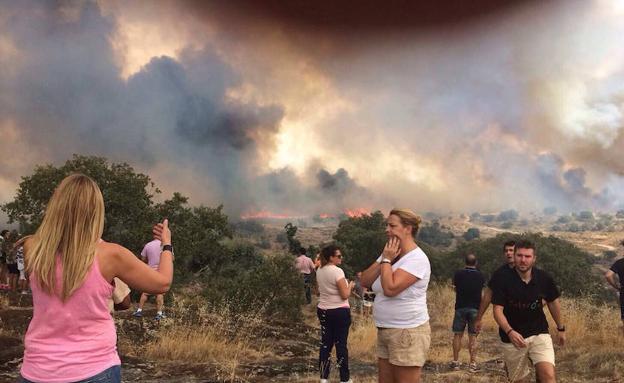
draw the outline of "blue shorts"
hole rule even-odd
[[[478,314],[478,309],[470,308],[461,308],[455,310],[455,314],[452,326],[452,331],[455,333],[463,333],[468,324],[468,333],[472,335],[476,335],[475,322],[476,318]]]
[[[121,366],[117,365],[109,368],[89,378],[81,380],[74,383],[121,383]],[[22,377],[18,382],[21,383],[34,383]]]

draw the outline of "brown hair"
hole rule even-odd
[[[395,208],[390,211],[389,215],[393,215],[398,216],[400,220],[402,225],[407,226],[412,226],[412,235],[415,239],[418,232],[419,226],[422,220],[418,215],[411,210],[407,209],[401,209]]]
[[[330,257],[335,255],[336,251],[341,250],[339,246],[333,245],[328,245],[323,248],[320,253],[321,267],[322,267],[329,263],[329,261]]]

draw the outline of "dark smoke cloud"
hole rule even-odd
[[[564,162],[560,157],[552,153],[541,154],[537,159],[538,179],[540,187],[543,188],[544,194],[552,197],[552,202],[556,204],[565,211],[573,211],[581,209],[597,209],[599,210],[611,208],[614,201],[610,191],[606,188],[596,193],[586,185],[586,170],[580,167],[565,169]]]
[[[604,27],[614,19],[595,12],[595,2],[476,1],[408,2],[230,2],[112,2],[101,2],[103,11],[94,3],[65,4],[18,2],[0,4],[0,129],[6,141],[30,148],[26,155],[3,160],[10,165],[0,167],[0,180],[13,185],[37,163],[65,161],[73,152],[97,154],[129,162],[151,175],[166,192],[177,190],[190,195],[194,202],[225,203],[229,213],[268,210],[296,214],[340,211],[345,208],[407,206],[420,210],[538,210],[555,204],[560,211],[587,208],[612,208],[624,204],[624,126],[624,71],[606,70],[601,78],[593,72],[621,52],[612,44],[600,45],[621,38],[616,27]],[[117,34],[133,22],[156,28],[138,29],[183,37],[179,50],[168,56],[157,55],[126,80],[120,78],[121,69],[116,44],[124,44]],[[295,167],[275,170],[269,162],[278,151],[280,161],[305,158]],[[303,141],[283,153],[282,134],[307,130],[313,134],[292,134],[286,138]],[[7,55],[7,40],[17,53]]]
[[[68,20],[63,17],[60,8],[41,3],[10,3],[9,9],[15,16],[1,29],[21,51],[19,63],[0,73],[0,116],[18,125],[20,138],[40,155],[22,157],[24,175],[35,163],[48,162],[59,163],[69,158],[74,152],[103,155],[114,161],[127,161],[153,176],[166,191],[179,190],[197,197],[197,202],[224,203],[227,211],[237,214],[257,206],[270,209],[281,208],[296,210],[299,204],[315,201],[320,210],[322,196],[315,187],[306,188],[288,169],[261,176],[257,172],[260,151],[272,149],[284,112],[280,104],[262,105],[234,100],[226,95],[229,89],[242,83],[239,74],[208,45],[198,50],[185,50],[178,58],[156,57],[126,81],[120,78],[110,40],[115,27],[115,19],[103,17],[96,3],[84,3],[74,18]],[[355,182],[343,170],[338,172],[340,195],[346,199]],[[16,173],[3,175],[17,181]],[[265,189],[256,191],[256,184]],[[265,199],[264,195],[279,197]]]

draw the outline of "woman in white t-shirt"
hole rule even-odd
[[[427,308],[426,293],[431,272],[429,261],[426,255],[416,243],[415,239],[421,220],[413,211],[403,209],[393,209],[387,218],[386,229],[388,240],[380,257],[362,275],[362,284],[371,288],[375,295],[373,315],[378,330],[377,347],[379,383],[420,383],[421,372],[430,344],[430,336],[429,317]]]
[[[348,282],[342,269],[338,267],[342,262],[341,250],[337,246],[332,245],[324,247],[320,254],[321,265],[317,271],[316,276],[320,295],[317,312],[321,328],[321,341],[319,357],[320,383],[327,383],[330,371],[330,364],[329,357],[335,344],[337,360],[336,364],[339,368],[341,383],[351,382],[348,363],[348,356],[347,341],[349,329],[351,322],[350,308],[348,299],[354,286],[354,282]]]

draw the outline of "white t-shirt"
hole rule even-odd
[[[372,285],[372,291],[376,294],[374,304],[373,316],[377,327],[388,328],[411,328],[419,326],[427,322],[429,318],[427,307],[426,295],[431,273],[430,263],[425,253],[418,247],[400,258],[395,264],[391,266],[393,271],[401,269],[419,278],[416,282],[394,297],[386,297],[383,293],[380,276],[378,277]]]
[[[316,277],[320,294],[318,308],[325,310],[345,307],[349,308],[349,301],[341,298],[337,285],[339,280],[344,279],[344,283],[348,285],[345,276],[344,271],[335,265],[328,264],[319,268],[316,273]]]

